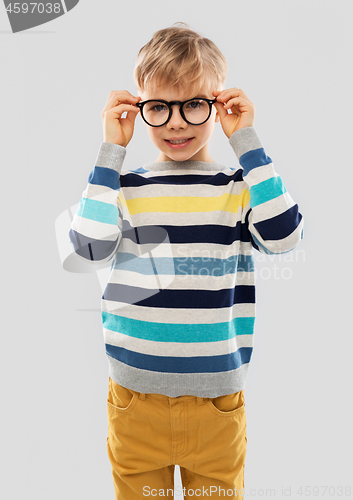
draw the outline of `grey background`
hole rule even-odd
[[[332,486],[331,492],[320,490],[319,498],[340,498],[338,487],[352,486],[352,328],[347,318],[351,308],[351,230],[352,44],[351,1],[296,0],[220,1],[134,1],[126,2],[85,0],[63,17],[28,31],[12,35],[4,7],[0,6],[1,138],[2,285],[3,289],[1,369],[2,411],[1,439],[4,468],[0,487],[2,499],[23,498],[27,500],[114,499],[114,491],[106,449],[108,372],[99,309],[102,290],[95,274],[74,274],[63,271],[57,247],[55,225],[58,216],[80,200],[103,137],[100,114],[111,90],[127,89],[135,94],[132,72],[138,51],[155,31],[182,20],[217,44],[229,61],[228,87],[240,87],[256,105],[255,126],[267,153],[305,218],[304,238],[287,262],[279,257],[262,262],[256,254],[258,272],[255,346],[245,392],[247,413],[248,447],[244,481],[248,498],[302,498],[297,492],[300,486]],[[124,164],[127,169],[156,159],[158,152],[150,141],[139,116]],[[210,145],[211,157],[230,166],[239,164],[218,123]]]

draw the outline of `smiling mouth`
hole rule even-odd
[[[187,139],[171,140],[166,140],[168,143],[173,144],[181,144],[185,143],[189,141],[194,138],[185,138]]]

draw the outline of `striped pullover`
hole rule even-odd
[[[252,354],[255,316],[255,289],[254,250],[268,254],[279,254],[291,251],[303,237],[303,217],[274,168],[272,159],[266,155],[254,126],[235,131],[228,140],[241,166],[228,167],[216,162],[186,161],[151,162],[137,169],[121,171],[127,148],[102,141],[96,161],[72,222],[69,236],[72,247],[78,258],[95,263],[110,263],[109,279],[101,299],[101,313],[105,346],[110,376],[116,383],[139,392],[163,394],[172,397],[187,395],[212,398],[240,391],[244,388]]]

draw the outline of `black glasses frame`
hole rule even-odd
[[[148,100],[141,102],[136,103],[136,106],[140,108],[142,118],[146,124],[152,127],[160,127],[166,125],[172,117],[172,105],[179,105],[179,111],[182,117],[188,124],[195,125],[200,125],[206,122],[209,118],[211,114],[212,110],[212,106],[217,100],[217,98],[213,99],[202,98],[194,97],[196,98],[189,99],[185,101],[170,101],[170,102],[160,99],[154,99]],[[198,124],[195,124],[187,120],[182,108],[185,103],[195,100],[202,100],[207,102],[209,106],[209,113],[207,118],[202,122]],[[148,122],[144,117],[143,110],[144,105],[149,102],[159,102],[163,103],[167,105],[169,109],[169,115],[167,119],[163,124],[159,125],[153,125]]]

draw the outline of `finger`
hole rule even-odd
[[[102,115],[106,112],[116,107],[117,105],[122,104],[135,105],[139,100],[139,98],[123,96],[120,94],[116,95],[112,95],[106,106],[104,108],[102,112]]]
[[[109,94],[108,98],[106,102],[106,104],[110,101],[111,97],[115,94],[119,94],[118,93],[120,94],[127,93],[127,91],[111,91]]]
[[[119,94],[124,95],[132,97],[136,97],[128,91],[126,90],[119,90],[117,91],[111,91],[109,95],[109,96],[108,100],[112,95]]]
[[[241,97],[248,101],[249,103],[253,104],[246,94],[244,92],[242,89],[234,88],[233,89],[229,89],[223,94],[222,95],[220,100],[223,101],[223,102],[228,100],[233,97]]]
[[[233,106],[237,105],[241,102],[241,98],[237,97],[233,97],[224,103],[224,107],[227,109],[232,107]]]
[[[130,95],[125,95],[120,93],[116,93],[111,96],[108,102],[109,103],[131,103],[133,104],[139,101],[140,99],[141,98]]]
[[[120,119],[123,113],[126,112],[138,113],[139,112],[139,108],[138,107],[127,104],[119,104],[119,105],[114,107],[114,108],[108,110],[103,114],[108,115],[114,115],[115,118]]]
[[[229,109],[233,107],[237,107],[241,108],[249,106],[251,106],[251,103],[245,99],[241,97],[236,97],[238,98],[233,98],[228,101],[224,104],[225,109]]]
[[[236,97],[240,95],[239,89],[235,88],[231,89],[223,90],[217,98],[218,101],[223,102],[228,100],[232,97]]]
[[[134,103],[138,102],[141,98],[133,95],[130,92],[126,91],[111,91],[109,95],[105,108],[116,106],[119,102],[124,103],[122,102]]]

